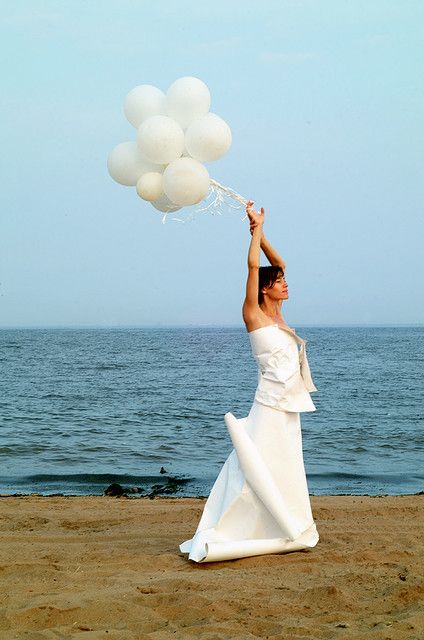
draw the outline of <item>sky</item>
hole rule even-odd
[[[282,309],[289,325],[423,324],[424,71],[424,3],[420,0],[220,0],[207,4],[192,0],[56,0],[1,0],[0,57],[2,64],[0,234],[0,327],[75,327],[209,325],[241,326],[250,235],[243,211],[226,208],[222,215],[199,214],[190,222],[162,221],[162,215],[136,195],[135,189],[114,183],[106,170],[107,155],[118,143],[135,139],[136,131],[125,119],[122,101],[137,84],[152,84],[164,90],[179,76],[197,76],[209,86],[213,110],[232,127],[233,145],[224,158],[207,165],[209,175],[265,208],[265,234],[286,261],[290,297]],[[178,212],[187,218],[192,208]]]

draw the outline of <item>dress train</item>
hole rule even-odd
[[[311,548],[317,544],[319,537],[312,515],[303,459],[300,413],[281,411],[254,401],[248,417],[237,420],[232,413],[225,414],[225,420],[234,448],[223,465],[207,500],[198,526],[193,538],[182,543],[179,547],[181,552],[189,554],[188,558],[196,562],[211,562],[272,553],[279,553]]]

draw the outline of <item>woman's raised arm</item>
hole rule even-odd
[[[260,246],[265,255],[272,266],[280,266],[284,271],[286,267],[286,263],[267,239],[266,239],[262,228],[262,232]],[[250,231],[252,235],[254,226],[255,223],[251,221],[250,224]]]
[[[252,236],[248,253],[248,276],[246,286],[246,294],[242,310],[245,323],[247,324],[256,318],[259,308],[258,300],[259,278],[260,255],[262,231],[264,219],[264,210],[262,207],[260,215],[252,209],[253,202],[249,201],[246,207],[246,211],[250,221]]]
[[[281,257],[275,249],[265,237],[262,231],[261,242],[260,246],[268,260],[271,265],[276,266],[280,266],[284,271],[286,267],[286,263]]]

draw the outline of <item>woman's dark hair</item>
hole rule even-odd
[[[281,266],[268,266],[264,267],[259,267],[259,281],[258,302],[260,306],[264,299],[262,289],[272,287],[280,274],[284,276],[284,272]]]

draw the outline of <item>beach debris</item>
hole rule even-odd
[[[157,496],[162,495],[176,494],[180,489],[182,484],[189,482],[190,478],[178,478],[169,476],[161,483],[153,484],[150,488],[149,493],[144,487],[125,487],[118,483],[112,483],[105,489],[104,493],[106,496],[117,497],[126,496],[129,494],[139,494],[141,493],[152,499]],[[162,466],[160,473],[168,473]]]
[[[147,494],[149,498],[153,499],[156,495],[167,494],[175,494],[179,490],[179,486],[176,480],[169,477],[167,484],[156,484],[152,486],[151,493]]]
[[[136,487],[124,488],[121,484],[117,483],[112,483],[104,492],[105,495],[110,496],[117,497],[131,493],[131,494],[138,493],[145,493],[145,489],[141,487]]]
[[[131,487],[128,492],[131,493],[145,493],[145,489],[141,487]]]
[[[104,491],[105,495],[112,496],[118,496],[123,495],[125,491],[124,490],[122,486],[118,483],[113,483]]]

